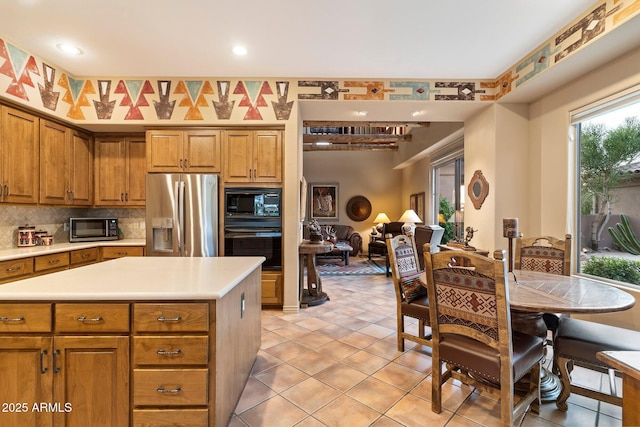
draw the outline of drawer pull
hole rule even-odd
[[[182,320],[181,316],[177,316],[173,318],[168,318],[164,316],[160,316],[156,319],[160,322],[179,322]]]
[[[78,321],[82,323],[96,323],[103,322],[104,319],[100,316],[99,316],[95,318],[88,318],[84,316],[80,316],[82,317],[78,317],[77,320]]]
[[[44,356],[48,354],[47,350],[45,349],[46,350],[41,350],[40,357],[40,369],[42,374],[45,374],[48,370],[48,368],[44,366],[44,360],[43,362]]]
[[[181,388],[179,387],[172,389],[165,389],[164,386],[159,386],[156,391],[159,393],[174,393],[172,394],[179,393],[181,390]]]
[[[50,265],[54,265],[60,262],[62,260],[58,259],[52,259],[54,260],[49,260],[48,264]]]
[[[4,323],[17,323],[22,322],[26,319],[24,317],[10,318],[6,317],[2,316],[4,317],[0,317],[0,321]]]
[[[81,258],[84,259],[88,258],[90,255],[90,254],[85,253],[81,255]]]
[[[22,270],[22,266],[19,266],[15,267],[11,267],[6,269],[6,272],[9,273],[10,273]]]
[[[172,356],[181,354],[181,350],[179,349],[172,351],[167,351],[163,349],[158,349],[157,352],[158,355],[165,356]]]

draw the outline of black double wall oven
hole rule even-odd
[[[282,217],[281,188],[226,188],[224,196],[224,242],[225,256],[264,256],[267,260],[262,264],[263,270],[282,270]]]

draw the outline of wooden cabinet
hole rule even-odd
[[[263,271],[261,285],[262,289],[261,300],[263,305],[283,305],[283,275],[281,271]]]
[[[98,262],[99,260],[99,252],[97,246],[92,248],[83,249],[75,250],[70,252],[70,268],[74,268]]]
[[[235,130],[233,131],[225,131],[223,135],[223,180],[230,183],[239,182],[278,183],[282,182],[282,131],[252,130]]]
[[[40,189],[39,200],[41,204],[84,206],[90,206],[93,202],[93,141],[92,137],[53,122],[41,119],[40,124]]]
[[[105,246],[100,248],[101,249],[102,257],[101,255],[102,260],[106,260],[129,256],[144,256],[144,247],[140,246]]]
[[[149,130],[146,135],[147,145],[147,172],[176,173],[186,172],[199,173],[219,173],[221,169],[221,154],[220,130],[209,129],[205,130]]]
[[[39,120],[36,116],[4,106],[0,106],[0,201],[7,203],[29,203],[34,204],[38,202],[39,194],[38,190],[39,184],[39,136],[38,132]]]
[[[144,134],[134,136],[99,136],[95,142],[95,206],[145,206],[146,175],[145,146]]]
[[[19,259],[4,261],[0,262],[0,283],[3,283],[28,277],[33,274],[33,266],[34,264],[33,257],[28,257]]]
[[[143,425],[159,419],[177,421],[191,418],[189,425],[200,426],[208,426],[209,382],[209,305],[205,303],[135,303],[133,310],[133,384],[132,393],[134,425]]]
[[[38,426],[95,425],[119,427],[129,425],[129,344],[128,327],[125,336],[82,335],[66,336],[53,332],[58,329],[58,319],[52,331],[52,305],[45,303],[28,304],[0,304],[0,318],[9,320],[0,322],[0,371],[13,375],[3,375],[3,385],[0,389],[0,401],[24,404],[27,411],[0,414],[2,425]],[[104,304],[88,304],[71,304],[78,313],[87,311],[101,315]],[[40,336],[23,336],[26,324],[32,326],[27,332],[41,332]],[[33,410],[39,407],[45,404],[44,411]],[[90,325],[103,325],[103,321],[91,323]],[[118,304],[126,307],[128,313],[129,304]],[[108,314],[104,314],[106,320],[112,317]]]
[[[69,252],[61,252],[52,254],[34,257],[34,272],[38,275],[43,274],[47,274],[67,269],[70,263]]]

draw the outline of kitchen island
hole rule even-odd
[[[127,257],[0,285],[0,373],[3,385],[0,389],[0,402],[8,408],[0,413],[0,425],[108,425],[115,426],[173,424],[223,426],[228,423],[246,382],[260,345],[261,325],[261,267],[264,257],[222,257],[204,258]]]

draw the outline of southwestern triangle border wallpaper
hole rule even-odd
[[[296,100],[380,101],[489,102],[497,100],[551,68],[563,60],[640,13],[640,0],[602,0],[493,81],[399,80],[315,80],[270,78],[263,80],[235,78],[205,78],[201,79],[157,78],[130,79],[113,77],[90,78],[73,76],[42,59],[30,54],[0,35],[0,97],[16,102],[76,124],[120,124],[133,123],[158,124],[222,124],[232,122],[248,122],[275,123],[288,120]]]

